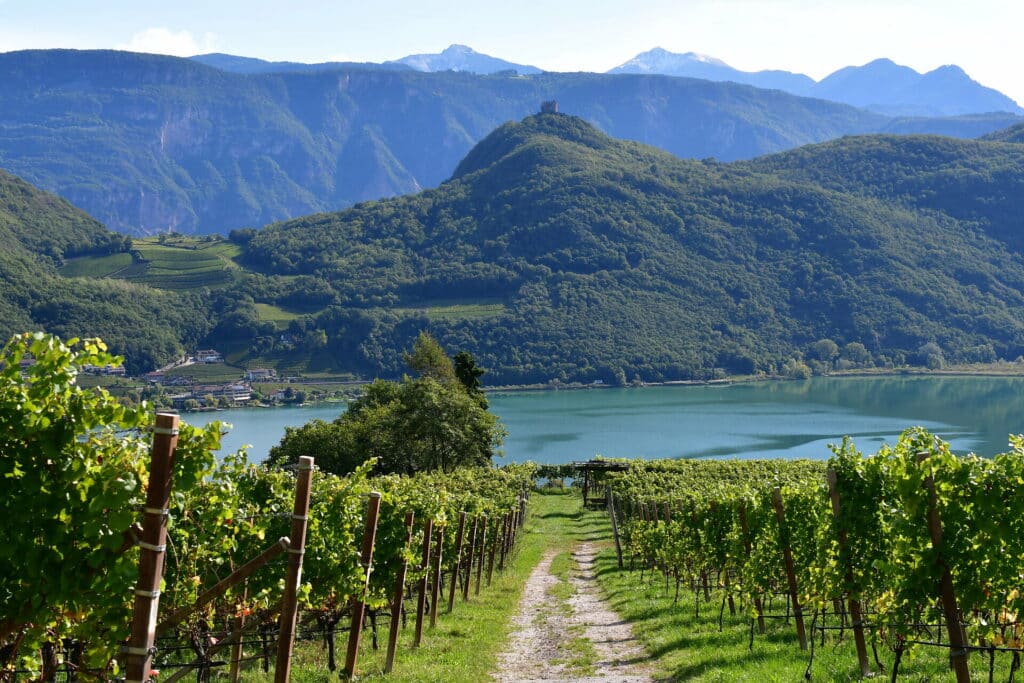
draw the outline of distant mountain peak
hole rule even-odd
[[[815,83],[809,76],[782,71],[745,72],[734,68],[718,58],[697,52],[676,53],[657,47],[646,52],[640,53],[630,60],[612,69],[608,73],[658,74],[682,77],[696,78],[720,82],[729,81],[767,89],[776,89],[804,96]]]
[[[463,44],[453,43],[439,53],[429,53],[409,55],[385,64],[402,64],[419,71],[432,72],[454,70],[486,75],[504,71],[513,70],[521,74],[532,74],[541,73],[541,69],[534,66],[518,64],[478,52],[472,48]]]

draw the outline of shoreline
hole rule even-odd
[[[685,386],[728,386],[761,382],[800,382],[808,380],[791,378],[779,375],[741,375],[708,380],[668,380],[625,385],[570,383],[563,384],[539,383],[523,385],[502,385],[486,386],[481,389],[487,394],[553,392],[657,387],[662,386],[676,387]],[[1024,377],[1024,363],[1003,363],[958,365],[940,369],[907,366],[898,368],[859,368],[847,370],[837,370],[821,375],[816,375],[807,379],[823,378],[942,377],[1000,377],[1007,378]],[[315,407],[332,404],[347,405],[347,400],[329,399],[321,401],[312,401],[301,404],[265,404],[232,406],[229,410],[299,407]],[[179,411],[183,414],[214,412],[220,410]]]

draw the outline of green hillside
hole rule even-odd
[[[342,365],[366,372],[398,373],[400,352],[419,328],[428,327],[449,347],[472,350],[491,371],[490,381],[670,379],[781,370],[805,355],[812,359],[819,339],[865,349],[873,364],[1016,357],[1024,352],[1024,270],[1012,202],[1024,177],[1024,155],[1013,145],[921,137],[855,137],[744,163],[725,164],[678,159],[650,147],[609,138],[582,120],[564,115],[540,115],[502,126],[479,144],[439,189],[270,226],[252,236],[241,258],[264,275],[264,290],[250,289],[254,299],[276,304],[291,296],[270,291],[276,274],[303,278],[323,311],[303,320],[307,334],[323,329],[322,341]],[[439,301],[470,305],[501,303],[492,316],[453,318],[408,314]]]
[[[991,141],[997,141],[1015,143],[1024,143],[1024,123],[1020,123],[1010,127],[990,133],[980,139]]]
[[[59,276],[57,267],[72,268],[76,262],[93,264],[82,275],[107,275],[102,271],[130,261],[130,239],[112,232],[90,217],[54,195],[40,191],[16,177],[0,171],[0,239],[5,247],[0,252],[0,336],[4,340],[18,332],[42,329],[67,337],[101,336],[115,353],[124,354],[130,371],[145,371],[180,354],[184,345],[193,346],[207,331],[209,324],[200,312],[203,307],[199,299],[116,280],[79,277],[71,278]]]

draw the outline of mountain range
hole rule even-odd
[[[553,74],[521,75],[510,71],[484,76],[459,71],[419,72],[405,66],[330,66],[263,72],[261,65],[219,57],[219,69],[188,59],[112,51],[41,50],[0,54],[0,167],[63,197],[117,231],[138,235],[163,232],[222,233],[432,187],[449,177],[461,159],[495,127],[535,112],[543,100],[558,100],[561,110],[579,115],[610,135],[654,145],[681,157],[741,160],[850,134],[916,132],[975,137],[1018,123],[1018,116],[1006,114],[937,118],[893,118],[845,105],[732,83],[654,75]],[[223,70],[244,67],[246,74]]]
[[[784,71],[767,71],[747,72],[736,69],[718,59],[694,53],[679,54],[656,48],[636,56],[608,73],[652,73],[742,83],[762,88],[777,89],[801,96],[814,97],[848,104],[891,116],[952,116],[989,112],[1024,113],[1020,106],[1010,98],[973,80],[959,66],[947,65],[923,74],[909,67],[899,65],[888,59],[878,59],[861,66],[851,66],[840,69],[818,82],[806,75]]]
[[[852,105],[889,116],[943,117],[996,112],[1024,114],[1024,109],[1005,94],[974,81],[957,65],[944,65],[925,74],[882,57],[861,66],[849,66],[838,70],[818,82],[804,74],[780,70],[741,71],[716,58],[692,52],[674,53],[658,47],[640,54],[606,73],[662,75],[739,83],[765,89],[775,89],[804,97],[813,97]],[[218,68],[243,73],[265,73],[277,71],[316,71],[356,66],[383,68],[407,67],[423,72],[454,70],[486,75],[509,70],[522,74],[534,74],[542,72],[537,67],[514,63],[477,52],[470,47],[455,44],[438,53],[413,55],[380,64],[359,64],[332,62],[317,64],[274,62],[224,55],[201,55],[191,58]]]

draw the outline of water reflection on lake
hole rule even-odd
[[[952,443],[954,450],[990,456],[1007,449],[1007,434],[1024,431],[1024,378],[895,376],[891,377],[823,378],[794,382],[769,382],[708,386],[675,386],[567,391],[490,393],[491,409],[500,416],[509,431],[503,461],[567,462],[600,454],[609,457],[786,457],[828,458],[828,445],[849,434],[862,452],[873,452],[884,442],[892,443],[902,430],[915,424],[927,427]],[[217,418],[235,425],[224,441],[230,451],[248,442],[252,458],[261,461],[282,436],[286,426],[297,426],[313,419],[333,420],[345,407],[330,405],[313,407],[235,410],[185,416],[186,420],[202,424]]]

